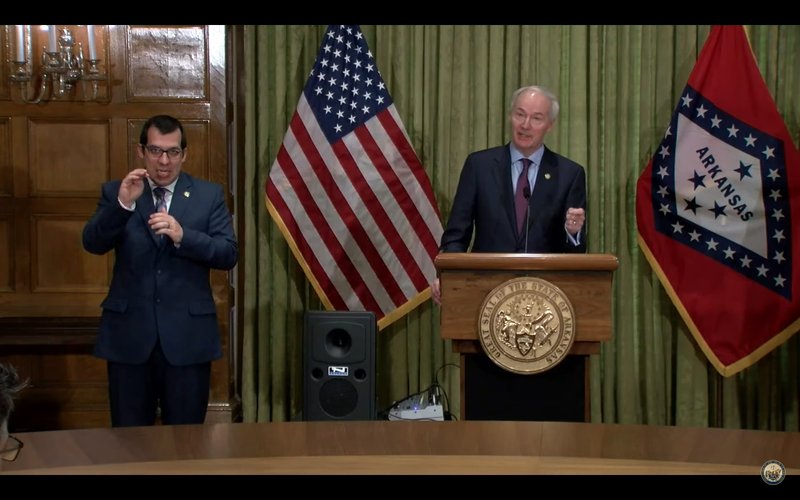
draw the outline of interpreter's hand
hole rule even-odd
[[[431,284],[432,299],[437,305],[441,305],[441,297],[440,282],[439,278],[435,278]]]
[[[170,215],[165,210],[163,211],[155,212],[151,214],[148,223],[155,234],[168,236],[177,246],[181,243],[183,236],[183,231],[182,227],[174,217]]]
[[[580,232],[585,222],[585,211],[581,208],[574,208],[570,207],[567,211],[565,221],[565,229],[573,236]]]
[[[134,202],[142,195],[147,176],[147,171],[143,167],[129,172],[121,182],[118,194],[119,201],[126,207],[131,208]]]

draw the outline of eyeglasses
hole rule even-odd
[[[0,458],[4,461],[12,462],[16,460],[18,456],[20,451],[24,445],[22,441],[13,436],[9,435],[7,444],[9,445],[6,449],[0,450]]]
[[[174,147],[176,148],[163,149],[157,146],[151,145],[143,146],[145,150],[152,159],[160,159],[165,152],[169,159],[173,160],[179,158],[183,151],[181,148]]]
[[[515,111],[512,115],[512,119],[516,122],[522,124],[530,120],[531,124],[537,124],[545,122],[549,120],[549,116],[544,114],[539,113],[535,113],[531,115],[528,115],[521,111]]]

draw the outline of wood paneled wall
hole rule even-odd
[[[84,252],[81,241],[82,228],[95,208],[103,181],[120,178],[137,165],[136,148],[142,123],[153,114],[170,114],[182,120],[187,134],[188,157],[183,169],[193,175],[230,186],[226,131],[225,30],[224,26],[95,26],[100,71],[108,77],[99,84],[96,102],[91,100],[91,83],[80,81],[70,95],[36,104],[24,104],[21,86],[8,77],[16,70],[14,25],[0,28],[0,46],[3,62],[0,72],[0,360],[12,362],[33,383],[19,401],[10,426],[17,431],[109,426],[105,362],[91,356],[102,302],[111,279],[113,252],[101,257]],[[235,417],[236,395],[232,393],[232,346],[230,318],[234,299],[228,272],[213,271],[212,285],[222,332],[223,359],[212,364],[212,388],[209,421],[230,421]],[[32,25],[26,32],[27,58],[38,69],[47,35],[42,26]],[[77,44],[87,45],[86,26],[69,25]],[[30,85],[29,91],[38,90],[38,83]]]

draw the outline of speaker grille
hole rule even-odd
[[[369,312],[337,311],[307,311],[305,317],[304,346],[304,419],[309,421],[320,420],[373,420],[375,416],[375,343],[376,324],[375,315]]]
[[[355,409],[358,403],[358,393],[353,384],[349,381],[338,379],[330,379],[321,386],[319,396],[320,405],[324,412],[335,418],[342,418],[352,413]]]

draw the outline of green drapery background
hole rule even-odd
[[[361,28],[433,187],[443,217],[446,222],[462,164],[468,152],[508,142],[507,101],[513,90],[528,83],[545,85],[557,93],[563,109],[556,126],[545,141],[549,147],[583,164],[587,168],[589,252],[615,254],[620,262],[613,285],[613,337],[591,361],[592,418],[593,422],[699,426],[798,431],[798,364],[800,357],[797,335],[753,366],[729,378],[722,378],[707,362],[636,245],[635,183],[663,134],[711,26],[367,26]],[[243,64],[238,75],[242,82],[245,116],[245,164],[238,169],[245,179],[244,294],[239,303],[244,309],[242,372],[243,413],[245,422],[294,420],[302,411],[302,347],[303,311],[323,309],[265,208],[264,185],[322,40],[325,26],[245,26]],[[439,310],[429,301],[378,334],[378,409],[438,382],[445,388],[453,415],[460,412],[458,357],[439,336]],[[747,29],[760,70],[797,145],[800,129],[800,26],[751,26]]]

